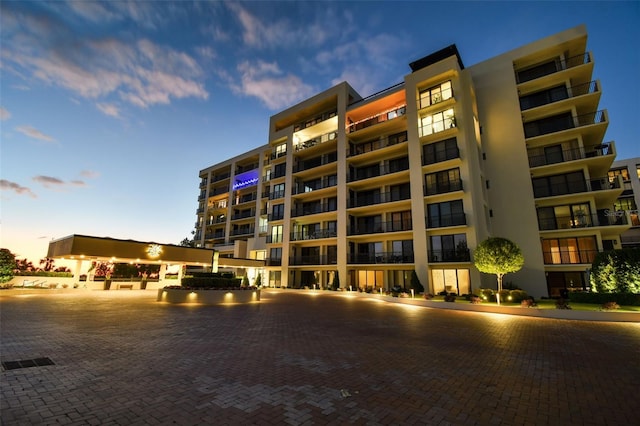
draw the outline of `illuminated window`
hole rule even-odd
[[[467,294],[471,292],[470,283],[469,269],[431,269],[431,277],[435,294],[443,292],[460,294]]]
[[[271,243],[279,243],[283,241],[283,226],[281,225],[276,225],[278,226],[273,226],[271,229]]]
[[[451,108],[434,114],[421,117],[419,127],[419,135],[420,137],[429,135],[443,131],[447,129],[456,127],[456,123],[453,108]]]
[[[287,147],[286,143],[282,143],[282,144],[276,146],[275,149],[275,153],[277,158],[282,157],[280,156],[286,155]]]
[[[431,105],[436,104],[445,100],[452,98],[452,89],[451,80],[425,90],[420,91],[419,97],[420,101],[420,108],[424,108]]]
[[[623,180],[625,181],[629,181],[630,177],[629,172],[627,167],[620,167],[622,168],[611,169],[608,173],[609,181],[611,182],[615,181],[618,175],[622,175]]]
[[[580,237],[577,238],[544,239],[542,242],[543,255],[545,264],[577,264],[592,263],[598,251],[596,237]]]

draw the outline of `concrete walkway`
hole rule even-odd
[[[53,364],[0,371],[0,419],[5,425],[69,424],[82,425],[251,425],[388,425],[426,424],[479,425],[576,425],[633,424],[637,422],[637,394],[640,376],[640,324],[547,319],[433,309],[333,292],[262,291],[262,302],[245,305],[207,306],[172,305],[155,302],[155,291],[124,291],[115,292],[77,291],[22,295],[9,291],[0,291],[1,362],[49,359]]]

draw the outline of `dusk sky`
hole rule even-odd
[[[466,67],[579,24],[585,24],[589,34],[588,49],[594,55],[594,79],[600,79],[602,90],[600,109],[608,109],[610,122],[605,141],[615,140],[619,158],[640,157],[640,2],[261,2],[75,1],[34,2],[0,1],[0,112],[1,246],[35,263],[45,257],[49,240],[75,234],[179,244],[195,227],[200,170],[267,143],[269,116],[345,80],[364,97],[400,82],[410,72],[409,63],[455,42]]]

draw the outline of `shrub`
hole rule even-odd
[[[597,254],[592,264],[592,270],[590,278],[592,288],[597,292],[602,293],[640,293],[640,250],[636,249],[621,249],[602,252]]]
[[[437,294],[440,296],[445,296],[449,294],[445,291],[442,291]]]
[[[449,293],[444,296],[444,301],[447,302],[455,302],[456,298],[456,294],[454,293]]]
[[[576,292],[570,292],[569,297],[570,301],[577,303],[603,304],[610,301],[614,301],[620,305],[633,306],[640,306],[640,294],[624,293],[598,293]]]
[[[515,303],[519,303],[526,299],[528,299],[528,294],[523,290],[517,289],[515,290],[511,290],[509,295],[511,299],[511,301]]]
[[[615,310],[620,309],[620,307],[617,303],[613,301],[609,301],[602,304],[601,307],[602,310],[607,310],[607,311],[611,310]]]
[[[482,302],[482,298],[478,296],[474,295],[471,295],[470,298],[470,302],[473,304],[481,304]]]
[[[530,296],[525,299],[522,299],[520,303],[521,303],[521,307],[525,308],[529,308],[536,307],[537,305],[534,298]]]
[[[565,299],[561,298],[559,298],[558,300],[557,298],[555,305],[556,305],[556,309],[561,309],[570,310],[571,308],[569,305],[569,301]]]
[[[430,300],[434,298],[435,296],[433,294],[429,293],[425,293],[424,296],[424,297],[426,300]]]
[[[509,301],[508,297],[509,297],[511,291],[509,290],[504,290],[504,289],[497,292],[499,295],[501,303],[502,302],[507,302]]]
[[[237,288],[241,287],[241,278],[205,277],[195,277],[187,277],[182,279],[181,284],[183,287],[196,288],[215,288],[219,289],[224,288]]]

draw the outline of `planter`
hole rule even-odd
[[[234,290],[202,290],[171,288],[162,288],[158,290],[157,301],[177,304],[184,303],[193,303],[207,305],[225,304],[258,302],[260,299],[260,289],[250,289],[244,290],[240,289]]]

